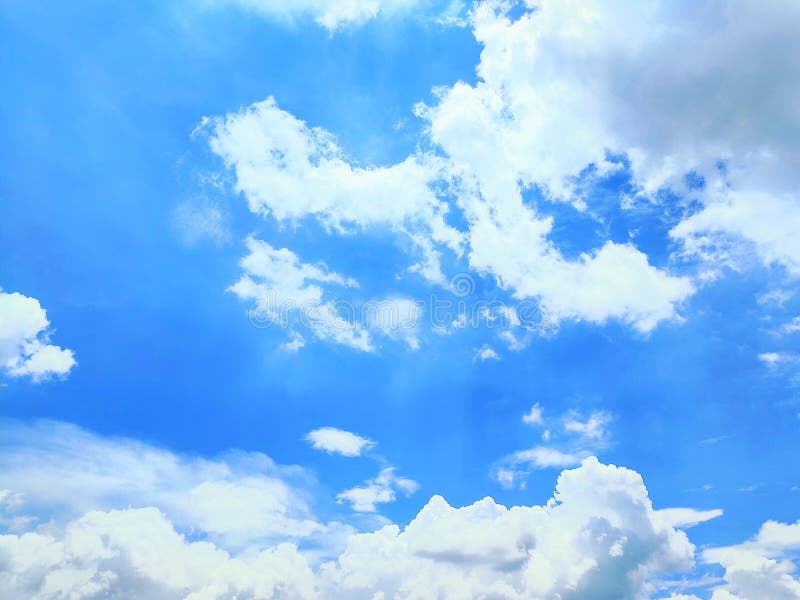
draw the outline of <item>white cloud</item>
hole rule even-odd
[[[564,452],[554,448],[539,446],[531,449],[515,452],[512,456],[514,465],[529,464],[537,468],[562,468],[570,466],[575,466],[590,455],[589,451],[581,450],[574,452]]]
[[[320,284],[324,283],[344,287],[357,287],[357,282],[331,271],[323,264],[310,264],[301,262],[295,254],[286,248],[276,249],[264,241],[248,238],[246,242],[249,252],[240,262],[244,275],[228,289],[241,299],[253,301],[250,312],[251,320],[256,327],[268,327],[274,325],[286,327],[292,323],[291,318],[297,319],[319,339],[365,351],[373,351],[370,334],[356,322],[348,321],[340,315],[334,302],[323,298],[325,292]],[[286,349],[296,351],[302,346],[295,332]]]
[[[296,332],[290,332],[290,341],[281,344],[280,348],[285,351],[291,353],[296,353],[305,346],[305,340],[302,335]]]
[[[105,512],[92,511],[60,528],[51,527],[22,535],[0,535],[0,552],[4,557],[0,572],[0,586],[3,598],[27,598],[33,600],[48,600],[56,598],[86,599],[115,598],[125,599],[150,598],[202,600],[238,597],[267,598],[316,598],[313,571],[292,544],[282,544],[270,549],[235,557],[205,541],[189,541],[175,530],[171,522],[155,508],[130,509]]]
[[[210,460],[180,455],[130,439],[101,437],[74,426],[55,422],[38,422],[29,426],[11,422],[0,424],[0,487],[23,495],[26,508],[59,516],[76,516],[92,510],[106,510],[122,507],[159,507],[177,527],[202,529],[209,538],[234,548],[265,541],[293,541],[326,534],[328,527],[314,518],[306,489],[309,485],[309,476],[301,468],[280,466],[263,454],[255,452],[231,452]]]
[[[595,410],[584,420],[577,411],[571,411],[564,416],[563,423],[564,431],[576,434],[582,438],[598,444],[605,444],[610,436],[608,425],[612,422],[612,417],[608,412]]]
[[[305,435],[305,439],[311,444],[313,448],[330,453],[335,453],[350,457],[360,456],[365,451],[375,446],[375,442],[348,431],[343,430],[332,427],[323,427],[314,430]]]
[[[523,422],[548,427],[540,434],[543,444],[514,452],[500,459],[492,468],[491,475],[502,487],[509,489],[515,488],[524,489],[531,469],[563,468],[577,465],[589,457],[607,448],[611,442],[610,424],[613,419],[610,413],[600,410],[595,410],[585,417],[577,410],[568,411],[558,419],[546,419],[540,406],[535,403],[528,414],[523,415]],[[561,432],[554,433],[557,427]]]
[[[472,168],[482,192],[492,205],[515,197],[514,176],[525,185],[537,185],[555,198],[580,204],[587,202],[573,182],[591,164],[601,173],[618,168],[608,162],[608,155],[627,155],[639,194],[649,197],[664,186],[686,195],[685,175],[693,170],[707,181],[705,189],[690,192],[704,203],[704,209],[674,229],[672,235],[692,250],[707,244],[715,234],[748,241],[762,262],[781,264],[797,274],[800,263],[800,249],[789,224],[800,220],[800,204],[796,191],[796,174],[800,165],[799,120],[793,98],[797,95],[800,67],[792,58],[799,52],[800,7],[792,1],[764,4],[747,0],[733,4],[711,0],[697,3],[600,1],[574,2],[543,0],[529,3],[535,9],[512,21],[495,1],[480,3],[472,16],[475,36],[484,46],[475,87],[460,83],[445,92],[441,103],[429,111],[432,135],[452,157]],[[690,292],[664,281],[660,297],[671,304]],[[650,303],[654,318],[669,315],[664,304]],[[530,229],[549,230],[548,222],[530,217]],[[491,254],[486,267],[492,269],[500,260]]]
[[[797,567],[790,559],[800,548],[800,522],[793,524],[785,524],[772,521],[764,523],[757,535],[752,540],[733,546],[706,549],[701,553],[704,563],[721,565],[725,570],[725,584],[714,591],[711,600],[759,600],[766,598],[773,600],[800,600],[800,581],[793,575]]]
[[[499,354],[493,349],[487,345],[483,345],[482,347],[477,349],[475,353],[475,361],[479,360],[482,362],[489,360],[499,360],[500,358]]]
[[[323,569],[323,589],[328,597],[362,599],[378,597],[393,598],[445,597],[450,599],[489,598],[566,598],[631,600],[647,596],[649,578],[691,567],[693,548],[684,534],[667,525],[652,507],[639,475],[629,470],[603,465],[590,458],[578,469],[561,473],[553,499],[543,506],[504,507],[487,498],[465,508],[453,508],[442,498],[435,495],[405,529],[390,525],[374,533],[354,535],[339,560]]]
[[[800,316],[796,316],[790,321],[781,325],[778,331],[782,334],[788,335],[800,332]]]
[[[315,572],[297,547],[285,543],[232,555],[209,541],[193,541],[178,533],[168,518],[153,507],[90,512],[61,526],[54,524],[20,535],[0,535],[0,550],[6,557],[0,568],[0,583],[7,594],[38,600],[56,597],[90,598],[117,597],[122,599],[142,597],[208,599],[255,597],[357,599],[436,596],[457,599],[484,597],[515,599],[561,597],[637,599],[653,588],[649,582],[669,573],[692,568],[693,547],[684,533],[675,529],[652,507],[641,479],[635,472],[587,460],[580,468],[562,473],[552,500],[545,505],[506,508],[487,498],[465,508],[454,508],[435,495],[405,529],[390,525],[375,532],[350,536],[345,551]]]
[[[0,493],[0,513],[26,511],[41,515],[41,526],[27,521],[21,533],[0,535],[0,596],[41,600],[56,598],[140,598],[224,600],[233,597],[362,599],[447,597],[455,600],[479,597],[522,598],[564,598],[638,600],[663,587],[664,576],[692,568],[694,548],[680,529],[715,517],[720,512],[683,509],[654,510],[638,473],[587,459],[579,468],[561,473],[553,498],[544,505],[505,507],[488,498],[460,509],[435,495],[405,529],[391,524],[372,533],[356,534],[341,524],[335,534],[346,539],[331,561],[320,565],[314,550],[284,540],[305,533],[296,516],[306,512],[300,489],[286,480],[304,477],[297,467],[279,467],[261,454],[234,452],[212,460],[184,457],[131,440],[100,437],[66,424],[42,423],[32,426],[4,423],[0,459],[0,487],[10,483],[17,489]],[[393,494],[415,492],[417,483],[396,475],[390,468],[343,498],[359,510],[373,510]],[[758,545],[774,554],[793,546],[794,531],[765,526]],[[252,528],[246,545],[219,534],[223,529],[238,536]],[[287,532],[287,519],[297,523]],[[709,552],[703,559],[716,560]]]
[[[552,321],[579,320],[599,324],[616,319],[646,333],[665,321],[681,321],[680,307],[697,289],[718,277],[721,265],[742,268],[756,262],[784,267],[791,274],[800,274],[800,247],[791,225],[800,219],[795,173],[800,172],[800,121],[794,106],[800,79],[800,66],[791,58],[800,52],[800,8],[793,2],[762,3],[744,0],[733,7],[722,1],[632,3],[619,1],[532,1],[512,19],[506,11],[512,4],[493,0],[476,4],[469,23],[483,48],[474,86],[463,82],[438,89],[438,101],[417,108],[433,148],[390,166],[360,166],[344,155],[328,131],[310,126],[277,107],[272,97],[219,119],[204,120],[212,149],[235,174],[236,188],[246,197],[252,211],[286,222],[313,216],[332,231],[353,232],[382,225],[409,239],[416,262],[410,268],[436,283],[445,282],[439,259],[446,248],[466,257],[473,272],[491,276],[515,297],[538,301]],[[629,241],[601,240],[572,259],[553,241],[554,219],[546,213],[547,203],[532,200],[533,189],[550,201],[567,201],[579,211],[591,210],[591,189],[607,175],[629,167],[635,189],[635,201],[653,205],[664,202],[656,193],[671,188],[683,205],[696,198],[700,206],[669,232],[683,254],[711,262],[700,266],[696,283],[659,265]],[[459,231],[445,220],[448,210],[458,210],[466,227]],[[687,186],[686,175],[692,173],[705,182],[701,188]],[[513,350],[522,342],[506,334],[503,339]],[[366,14],[359,3],[348,5],[354,14]]]
[[[73,351],[49,343],[51,332],[46,312],[37,299],[25,296],[16,292],[6,293],[0,289],[0,370],[13,377],[29,376],[36,382],[52,376],[66,376],[76,363]]]
[[[793,224],[800,219],[800,201],[795,197],[779,196],[758,190],[718,192],[717,197],[707,203],[704,209],[679,223],[669,234],[682,242],[686,252],[719,260],[720,247],[727,256],[726,242],[742,239],[752,245],[754,253],[767,265],[782,265],[795,275],[800,275],[800,242]],[[734,259],[734,266],[742,259]],[[720,241],[720,234],[726,236]]]
[[[282,0],[208,0],[211,4],[236,6],[268,19],[289,22],[303,18],[310,18],[330,32],[348,26],[358,26],[379,16],[390,17],[400,13],[407,13],[421,4],[420,0],[293,0],[289,2]]]
[[[543,414],[543,409],[539,403],[535,403],[531,408],[529,412],[523,415],[522,420],[524,423],[532,425],[540,425],[544,423]]]
[[[368,300],[361,308],[362,319],[364,326],[375,332],[379,332],[390,339],[405,341],[410,350],[416,350],[420,347],[418,337],[421,319],[424,307],[422,303],[408,298],[397,297],[380,300]]]
[[[758,359],[770,368],[775,368],[781,365],[800,363],[800,354],[796,354],[787,352],[767,352],[758,354]]]
[[[438,199],[428,184],[441,177],[442,161],[426,155],[410,156],[405,161],[389,167],[361,167],[353,165],[336,144],[332,135],[323,129],[311,127],[278,107],[272,97],[223,118],[203,121],[211,130],[210,147],[236,174],[236,190],[245,196],[252,212],[265,216],[270,215],[279,221],[295,221],[312,215],[331,230],[339,232],[357,231],[376,226],[388,226],[398,233],[406,235],[423,258],[411,268],[437,283],[445,283],[438,262],[439,251],[432,244],[442,244],[457,252],[461,251],[462,235],[444,221],[449,205]]]
[[[723,515],[723,511],[719,509],[708,510],[702,511],[690,508],[669,508],[657,511],[659,517],[663,519],[665,523],[672,527],[685,528],[693,527],[697,525],[719,517]]]
[[[409,497],[420,487],[416,481],[395,475],[395,467],[387,467],[382,469],[375,478],[366,481],[364,485],[351,488],[342,492],[337,495],[337,501],[350,503],[353,510],[359,512],[375,512],[378,504],[395,502],[398,491]]]

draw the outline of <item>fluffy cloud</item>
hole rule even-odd
[[[76,516],[92,510],[105,510],[122,507],[158,507],[179,527],[201,529],[210,538],[233,548],[244,547],[258,542],[293,541],[328,534],[332,527],[318,521],[312,513],[308,490],[311,483],[309,475],[299,468],[280,466],[262,453],[231,452],[210,460],[177,455],[172,452],[129,439],[104,438],[68,424],[53,422],[40,422],[30,425],[3,423],[0,439],[0,489],[7,489],[24,497],[26,509],[66,517]]]
[[[330,453],[335,453],[350,457],[360,456],[365,451],[373,447],[375,442],[348,431],[343,430],[332,427],[323,427],[314,430],[305,435],[305,439],[311,444],[313,448]]]
[[[216,4],[227,4],[247,10],[266,18],[282,21],[292,21],[299,18],[311,18],[326,29],[334,31],[344,26],[353,26],[360,25],[379,16],[390,16],[411,10],[420,4],[420,0],[339,0],[335,1],[325,0],[293,0],[289,2],[282,0],[209,0]]]
[[[422,255],[421,261],[410,267],[436,283],[444,282],[434,244],[442,244],[459,253],[462,235],[444,221],[449,205],[438,198],[428,184],[441,177],[442,162],[426,155],[411,156],[401,163],[387,167],[359,167],[352,164],[337,145],[332,135],[323,129],[311,127],[278,107],[272,97],[225,117],[206,121],[204,126],[211,130],[210,147],[236,174],[236,189],[245,196],[252,212],[284,221],[292,221],[313,216],[331,230],[341,232],[355,231],[377,226],[387,226],[407,237]]]
[[[202,518],[179,525],[166,511],[144,506],[90,511],[63,521],[59,518],[21,533],[0,535],[0,597],[46,600],[65,597],[89,599],[107,598],[222,599],[234,597],[259,598],[471,598],[565,598],[632,600],[650,596],[654,580],[692,567],[694,546],[677,526],[687,521],[698,522],[717,515],[684,509],[674,512],[654,510],[639,474],[587,458],[579,468],[560,474],[554,496],[546,505],[505,507],[488,498],[462,508],[451,507],[442,497],[434,496],[405,529],[391,524],[371,533],[349,535],[344,551],[317,567],[303,548],[280,540],[231,551],[223,539],[207,539]],[[166,462],[164,452],[140,445],[121,455],[120,447],[131,445],[130,441],[94,439],[95,449],[88,448],[79,435],[71,453],[73,461],[90,450],[80,481],[70,482],[81,474],[59,462],[47,473],[31,456],[31,449],[20,449],[19,430],[10,453],[5,451],[1,472],[8,474],[8,464],[34,465],[31,476],[13,480],[29,491],[28,502],[40,501],[30,483],[37,480],[58,496],[76,496],[88,503],[100,497],[123,506],[129,503],[129,487],[149,489],[142,499],[159,500],[188,492],[173,480],[186,481],[186,470],[193,470],[193,477],[218,479],[222,461],[191,465],[174,455]],[[241,509],[233,495],[214,510],[236,512]],[[61,440],[76,440],[75,432],[61,429]],[[107,451],[110,463],[99,461],[100,451]],[[62,453],[42,451],[42,455],[56,457]],[[153,494],[157,487],[164,487],[166,494]]]
[[[58,598],[87,599],[113,598],[129,599],[144,598],[206,600],[237,597],[258,598],[316,598],[313,573],[308,564],[292,544],[282,544],[270,549],[235,558],[207,541],[189,541],[175,530],[169,520],[155,508],[132,509],[90,512],[62,527],[16,535],[0,535],[0,597],[45,600]]]
[[[49,343],[50,333],[50,324],[38,300],[18,293],[7,293],[0,291],[0,370],[14,377],[29,376],[36,382],[48,377],[66,375],[76,363],[73,351]]]
[[[651,200],[663,187],[687,195],[686,175],[693,172],[705,181],[704,189],[691,191],[705,206],[671,232],[691,252],[714,250],[727,243],[745,240],[764,263],[780,264],[797,274],[800,250],[788,224],[800,220],[800,202],[796,193],[796,174],[800,165],[800,120],[793,101],[799,90],[800,66],[790,58],[800,52],[796,31],[800,24],[800,8],[793,2],[718,1],[632,3],[614,0],[581,2],[542,0],[528,3],[532,9],[513,21],[505,12],[506,3],[490,1],[477,5],[472,18],[476,39],[484,45],[475,86],[460,83],[444,91],[440,104],[422,112],[430,120],[432,136],[451,157],[467,165],[487,203],[527,217],[526,229],[541,238],[549,229],[548,220],[520,210],[515,182],[538,187],[553,199],[567,200],[579,207],[590,201],[577,183],[588,172],[598,178],[622,166],[612,156],[626,156],[638,194]],[[640,321],[642,311],[657,319],[670,317],[667,307],[689,294],[688,288],[664,281],[648,303],[622,310],[620,300],[608,306],[609,314]],[[486,268],[508,278],[518,271],[486,250],[480,253]],[[639,258],[635,281],[654,275]],[[614,262],[631,265],[637,254],[630,248]],[[475,219],[485,222],[479,203]],[[588,256],[579,270],[590,269]],[[507,223],[496,227],[513,233]]]
[[[725,570],[725,585],[715,590],[711,600],[759,600],[766,597],[772,600],[800,600],[800,581],[793,574],[797,568],[789,559],[791,553],[800,550],[800,522],[789,524],[768,521],[761,528],[755,538],[742,544],[726,547],[705,549],[702,554],[703,562],[721,565]]]
[[[452,599],[484,597],[511,599],[522,598],[613,598],[621,600],[643,597],[649,577],[691,567],[693,548],[684,534],[670,527],[653,509],[641,479],[634,471],[600,464],[589,458],[577,469],[560,474],[554,498],[543,506],[517,506],[509,509],[487,498],[465,508],[453,508],[442,498],[435,495],[404,530],[392,525],[373,533],[354,535],[336,563],[323,568],[324,585],[335,586],[329,597],[372,598],[377,590],[387,598],[418,598],[441,597]]]
[[[800,67],[791,58],[799,52],[800,10],[796,3],[708,0],[703,2],[531,1],[513,18],[509,16],[510,3],[489,0],[476,4],[470,19],[476,39],[483,46],[475,85],[460,82],[439,89],[437,101],[416,111],[427,124],[429,148],[390,166],[358,166],[343,154],[329,132],[310,126],[278,108],[271,98],[221,118],[205,120],[211,147],[235,173],[236,189],[246,197],[252,211],[286,222],[313,216],[333,231],[349,232],[385,226],[410,239],[416,261],[411,268],[435,283],[444,282],[440,261],[443,251],[465,252],[472,271],[492,277],[513,296],[538,301],[551,320],[622,321],[646,333],[665,321],[680,321],[679,307],[694,293],[697,284],[656,264],[633,243],[605,240],[570,257],[552,240],[555,221],[547,212],[548,202],[565,201],[581,211],[592,208],[593,189],[609,175],[626,169],[635,191],[626,204],[666,202],[658,192],[672,190],[685,208],[695,198],[698,206],[669,231],[682,256],[705,259],[704,281],[722,265],[741,268],[758,261],[800,275],[800,247],[791,227],[800,217],[795,175],[800,168],[800,119],[792,101],[799,91]],[[446,221],[447,212],[458,212],[459,230]],[[512,349],[519,348],[518,340],[505,336]],[[701,185],[688,184],[688,174]]]
[[[375,478],[367,480],[364,485],[351,488],[338,494],[336,499],[340,502],[348,502],[355,512],[376,512],[378,504],[394,502],[399,491],[408,497],[419,489],[417,481],[395,475],[395,467],[387,467],[382,469]]]

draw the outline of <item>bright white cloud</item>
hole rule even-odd
[[[88,511],[157,506],[181,529],[201,529],[211,539],[236,549],[257,542],[297,540],[325,534],[330,528],[314,518],[307,492],[309,477],[301,468],[280,466],[262,453],[231,452],[210,460],[180,455],[130,439],[103,438],[67,423],[41,422],[32,425],[2,424],[0,440],[0,487],[22,495],[28,509],[61,516],[78,516]]]
[[[233,6],[250,11],[265,18],[287,22],[303,18],[310,18],[331,32],[343,27],[360,25],[379,16],[390,17],[400,13],[406,13],[423,3],[419,0],[292,0],[288,2],[284,0],[208,0],[211,4]]]
[[[125,599],[143,598],[224,600],[235,596],[248,598],[349,599],[446,597],[455,600],[488,597],[516,600],[527,598],[566,598],[632,600],[651,596],[657,580],[692,568],[694,547],[675,524],[710,519],[714,514],[684,509],[679,513],[654,510],[639,474],[588,458],[579,468],[561,473],[553,498],[546,505],[505,507],[488,498],[462,508],[451,507],[442,497],[434,496],[405,529],[392,524],[372,533],[352,535],[337,558],[316,568],[303,549],[289,543],[262,544],[235,553],[201,537],[202,530],[191,524],[178,528],[168,514],[153,507],[93,510],[62,523],[59,519],[18,534],[0,535],[0,589],[10,597],[44,600],[60,597],[95,599],[111,597]],[[120,440],[106,440],[107,446],[92,451],[109,450],[122,480],[105,479],[109,498],[148,474],[142,467],[149,463],[154,473],[166,468],[164,476],[150,477],[149,486],[177,491],[169,478],[188,465],[169,465],[151,449],[140,447],[123,462],[118,459]],[[763,536],[771,545],[786,548],[788,535],[780,532]],[[47,478],[54,491],[77,474],[69,469],[56,479]],[[83,479],[64,493],[73,493],[94,474],[88,468]],[[87,448],[78,443],[73,454],[83,453]],[[98,484],[89,485],[90,496],[97,494]],[[125,506],[128,497],[122,495],[116,501]],[[191,537],[180,532],[195,529]],[[204,473],[213,476],[211,464]],[[123,470],[132,465],[132,475]],[[92,469],[104,467],[99,461]]]
[[[782,334],[787,335],[796,333],[800,332],[800,316],[796,316],[790,321],[781,325],[778,331]]]
[[[444,221],[449,205],[439,199],[428,184],[441,177],[442,161],[426,155],[410,156],[405,161],[389,167],[359,167],[352,164],[337,145],[332,135],[323,129],[311,127],[278,107],[272,97],[223,118],[203,121],[211,131],[210,147],[236,174],[236,190],[245,196],[252,212],[265,216],[270,215],[279,221],[296,221],[305,217],[315,217],[332,231],[347,232],[378,226],[388,227],[407,236],[423,258],[410,268],[437,283],[445,282],[439,266],[437,244],[446,246],[457,252],[461,251],[462,235]]]
[[[738,545],[718,548],[708,548],[701,553],[703,561],[710,564],[720,564],[725,570],[725,584],[713,592],[712,600],[796,600],[800,599],[800,581],[794,575],[797,566],[790,560],[800,549],[800,522],[789,524],[767,521],[761,528],[757,535],[751,540]]]
[[[73,351],[49,343],[51,332],[46,312],[37,299],[25,296],[17,292],[5,293],[0,288],[0,371],[14,377],[29,376],[35,381],[40,381],[49,377],[66,375],[76,363]]]
[[[543,506],[505,508],[488,498],[463,508],[453,508],[442,498],[435,495],[405,529],[392,525],[373,533],[353,536],[343,554],[323,571],[330,597],[371,598],[380,590],[385,598],[416,598],[441,597],[465,600],[478,597],[511,599],[534,598],[613,598],[623,600],[645,597],[648,578],[691,567],[693,548],[684,534],[672,528],[653,510],[642,480],[635,472],[601,464],[590,458],[580,468],[562,473],[552,500]]]
[[[431,134],[452,158],[467,167],[486,203],[495,211],[500,204],[508,217],[525,216],[525,230],[543,240],[551,222],[519,207],[517,182],[542,189],[553,198],[567,200],[579,207],[590,201],[575,183],[580,174],[592,169],[599,177],[620,167],[608,157],[626,155],[640,195],[649,197],[666,186],[681,194],[689,193],[683,177],[691,171],[705,178],[705,189],[692,191],[706,206],[671,232],[690,251],[719,244],[716,234],[749,242],[763,262],[780,264],[797,274],[800,263],[800,248],[789,224],[800,220],[800,206],[795,181],[800,163],[800,120],[793,101],[800,89],[800,66],[791,58],[800,52],[800,8],[792,1],[764,3],[747,0],[733,4],[719,1],[631,3],[617,0],[581,2],[542,0],[528,3],[534,9],[513,20],[505,14],[506,3],[491,1],[479,3],[471,17],[476,37],[483,45],[476,86],[460,83],[443,91],[440,104],[420,112],[431,122]],[[691,290],[661,274],[660,286],[645,304],[626,306],[624,293],[605,306],[609,315],[638,322],[671,317],[668,307],[688,295]],[[502,260],[481,243],[478,254],[487,270],[496,271],[516,290],[517,260]],[[487,224],[488,211],[476,200],[472,220],[509,234],[523,228],[498,214]],[[646,287],[641,279],[657,275],[641,260],[628,285]],[[637,255],[632,247],[613,258],[629,266]],[[547,304],[548,289],[536,287]],[[587,260],[576,269],[592,270]]]
[[[348,502],[354,511],[371,513],[377,511],[377,505],[394,502],[399,492],[408,497],[419,489],[417,481],[397,476],[394,467],[387,467],[382,469],[375,478],[367,480],[364,485],[351,488],[338,494],[336,499],[340,502]]]
[[[359,456],[365,451],[375,446],[375,442],[351,432],[331,427],[323,427],[314,430],[305,435],[305,439],[311,444],[313,448],[330,453],[340,454],[347,457],[354,457]]]
[[[0,567],[0,586],[3,598],[26,598],[32,600],[50,600],[56,598],[87,599],[116,598],[133,600],[139,598],[206,600],[237,597],[310,599],[316,597],[314,576],[307,562],[291,544],[282,544],[264,551],[246,554],[235,558],[207,541],[189,541],[175,530],[171,522],[154,507],[104,512],[92,511],[62,527],[51,527],[22,535],[0,535],[0,553],[4,558]]]
[[[327,131],[310,126],[279,108],[271,97],[222,118],[205,120],[212,150],[235,172],[236,189],[246,197],[252,211],[286,222],[313,216],[333,231],[358,231],[377,226],[388,227],[411,240],[416,262],[411,268],[437,284],[445,281],[439,261],[444,249],[465,254],[472,271],[491,276],[515,297],[538,301],[551,320],[622,321],[646,333],[665,321],[680,321],[679,307],[694,293],[697,284],[656,264],[634,244],[606,240],[570,259],[551,238],[555,220],[546,213],[546,203],[531,200],[534,189],[548,200],[570,202],[578,211],[590,207],[592,183],[629,166],[637,196],[626,201],[663,202],[656,193],[669,188],[681,198],[697,198],[700,208],[670,230],[683,255],[714,261],[700,270],[697,283],[712,281],[721,265],[739,268],[755,261],[786,268],[790,274],[800,274],[800,248],[792,226],[800,217],[795,175],[800,169],[800,118],[795,108],[800,69],[792,57],[799,53],[800,10],[795,2],[777,1],[766,7],[753,0],[744,0],[733,7],[719,0],[699,2],[533,1],[514,19],[507,14],[510,3],[489,0],[476,4],[469,23],[483,49],[474,86],[463,82],[439,89],[437,102],[417,108],[434,149],[389,166],[358,166],[345,156]],[[458,231],[444,219],[449,211],[458,210],[466,227]],[[705,182],[701,188],[687,186],[686,175],[692,173]],[[513,336],[502,336],[512,350],[523,344]]]

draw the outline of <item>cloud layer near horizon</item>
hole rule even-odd
[[[587,459],[578,467],[560,474],[553,497],[546,505],[505,507],[488,497],[462,509],[450,506],[441,496],[433,496],[406,527],[389,524],[373,532],[359,533],[350,525],[321,520],[302,499],[314,479],[300,467],[282,467],[261,454],[232,452],[213,460],[181,456],[125,438],[102,438],[70,425],[44,422],[32,427],[6,422],[0,473],[2,526],[8,533],[0,536],[0,597],[53,598],[149,597],[168,598],[347,598],[426,598],[432,593],[448,598],[561,598],[636,599],[659,593],[663,577],[692,570],[695,548],[681,529],[719,516],[722,512],[685,509],[654,510],[641,477],[633,471]],[[798,543],[792,527],[768,523],[755,541],[735,548],[703,551],[703,561],[721,563],[730,573],[723,593],[749,593],[740,578],[759,576],[745,557],[765,555],[766,568],[780,571],[783,583],[791,589],[790,563],[774,561]]]

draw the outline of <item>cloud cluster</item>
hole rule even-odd
[[[765,264],[780,264],[797,275],[800,247],[788,224],[800,218],[800,205],[796,191],[796,175],[800,162],[800,120],[793,99],[800,90],[800,66],[791,58],[800,51],[796,30],[800,25],[800,9],[795,2],[722,1],[629,3],[620,0],[577,2],[529,1],[531,9],[515,20],[508,16],[506,3],[487,1],[476,6],[472,20],[476,37],[484,46],[475,87],[460,83],[446,90],[440,104],[426,111],[433,137],[454,158],[471,166],[483,194],[500,199],[513,197],[515,177],[524,186],[537,186],[552,198],[579,204],[592,202],[579,184],[587,171],[599,178],[624,166],[616,157],[626,157],[637,195],[653,202],[657,191],[668,188],[680,195],[698,197],[704,207],[674,228],[671,235],[689,251],[713,257],[730,242],[745,241]],[[691,173],[705,183],[701,190],[691,189],[685,177]],[[671,301],[681,298],[663,289],[660,298]]]
[[[49,343],[50,333],[50,324],[46,316],[46,312],[37,299],[25,296],[17,292],[7,293],[0,290],[0,371],[14,377],[30,376],[36,382],[52,376],[65,376],[76,363],[73,351]]]
[[[65,424],[6,427],[0,472],[0,486],[14,486],[0,495],[0,513],[37,513],[42,525],[19,521],[19,530],[0,534],[0,597],[45,600],[66,597],[85,599],[114,598],[212,599],[241,598],[476,598],[638,599],[647,596],[661,577],[692,568],[694,547],[679,528],[718,516],[719,511],[654,510],[640,476],[631,470],[601,464],[594,457],[560,475],[553,498],[543,506],[505,507],[488,498],[462,508],[451,507],[441,496],[433,496],[406,528],[391,524],[371,533],[357,534],[342,524],[326,555],[309,549],[305,536],[321,526],[302,502],[301,474],[274,464],[262,455],[235,453],[209,461],[182,457],[128,440],[102,439]],[[382,472],[373,484],[405,486],[393,472]],[[295,485],[285,483],[294,475]]]
[[[272,98],[206,123],[212,148],[235,173],[237,190],[246,197],[252,211],[283,221],[314,217],[333,231],[358,231],[377,226],[388,227],[412,242],[413,269],[437,284],[444,281],[440,260],[446,250],[466,259],[473,272],[492,277],[514,297],[537,300],[553,321],[578,320],[601,324],[614,318],[647,333],[663,322],[681,320],[679,310],[699,284],[656,263],[630,241],[604,240],[576,255],[567,255],[552,238],[556,223],[547,206],[564,201],[579,211],[592,210],[593,190],[614,173],[626,172],[634,190],[619,201],[627,206],[668,203],[661,191],[671,191],[684,211],[692,199],[698,204],[669,231],[682,256],[705,260],[698,282],[710,281],[722,265],[742,269],[757,262],[782,268],[792,277],[800,273],[800,248],[792,224],[800,219],[800,205],[795,184],[800,162],[800,117],[795,109],[800,67],[792,58],[799,52],[800,9],[795,2],[705,2],[532,1],[510,17],[512,3],[486,0],[473,8],[469,21],[482,50],[475,84],[460,82],[437,89],[438,100],[429,106],[417,105],[416,114],[426,123],[428,148],[390,166],[360,166],[344,155],[328,131],[312,127],[278,108]]]

